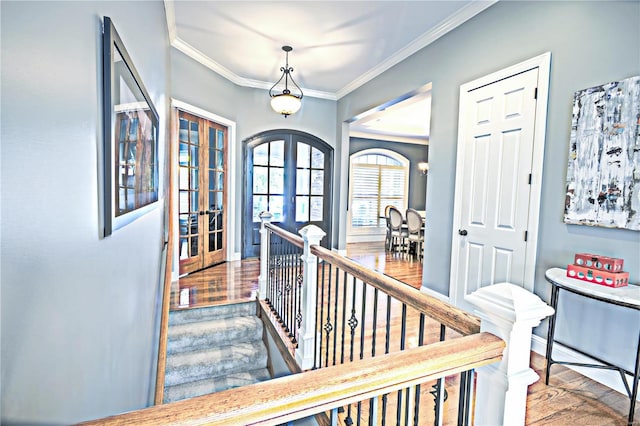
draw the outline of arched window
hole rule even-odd
[[[353,154],[350,159],[350,181],[349,218],[350,235],[378,235],[384,233],[385,225],[384,213],[386,205],[394,205],[402,211],[406,210],[408,202],[409,160],[396,152],[380,149],[369,149]]]

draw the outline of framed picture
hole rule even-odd
[[[158,157],[159,117],[124,45],[109,17],[104,17],[103,48],[103,84],[104,138],[104,237],[157,207],[159,194]]]
[[[574,98],[567,176],[564,223],[577,224],[634,230],[640,230],[640,75],[626,79],[582,90],[575,93]]]

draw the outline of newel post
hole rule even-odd
[[[268,273],[269,273],[268,265],[269,261],[270,232],[265,228],[265,224],[271,223],[273,215],[267,211],[263,211],[259,215],[261,222],[260,235],[261,233],[260,258],[260,274],[258,278],[258,299],[263,300],[266,298],[267,290]]]
[[[475,412],[474,420],[476,425],[524,425],[526,408],[527,387],[538,380],[539,376],[530,366],[530,357],[532,328],[540,324],[541,320],[553,314],[554,310],[534,294],[519,286],[509,283],[500,283],[479,289],[466,298],[475,308],[475,314],[481,318],[481,331],[489,332],[503,339],[507,343],[501,362],[485,366],[477,369]]]
[[[298,345],[296,352],[296,361],[303,371],[313,368],[314,360],[314,352],[316,336],[316,300],[318,260],[316,256],[311,253],[310,248],[311,245],[319,245],[321,240],[326,234],[322,229],[315,225],[307,225],[298,232],[303,237],[304,245],[303,254],[301,258],[303,262],[302,310],[302,320],[298,335],[299,336]]]

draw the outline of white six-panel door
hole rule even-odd
[[[530,208],[534,208],[536,227],[539,198],[532,197],[532,183],[538,182],[542,164],[536,165],[535,140],[539,67],[531,68],[478,86],[472,85],[461,91],[458,144],[458,153],[452,246],[451,295],[454,303],[463,308],[472,309],[463,298],[481,287],[505,281],[524,286],[534,278],[526,276],[534,269],[526,262],[532,262],[529,229],[531,225]]]

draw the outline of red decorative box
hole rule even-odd
[[[623,259],[585,253],[576,253],[574,261],[575,265],[598,270],[616,273],[623,271]]]
[[[575,265],[567,265],[567,276],[589,282],[610,287],[622,287],[628,285],[629,277],[629,272],[612,272]]]

